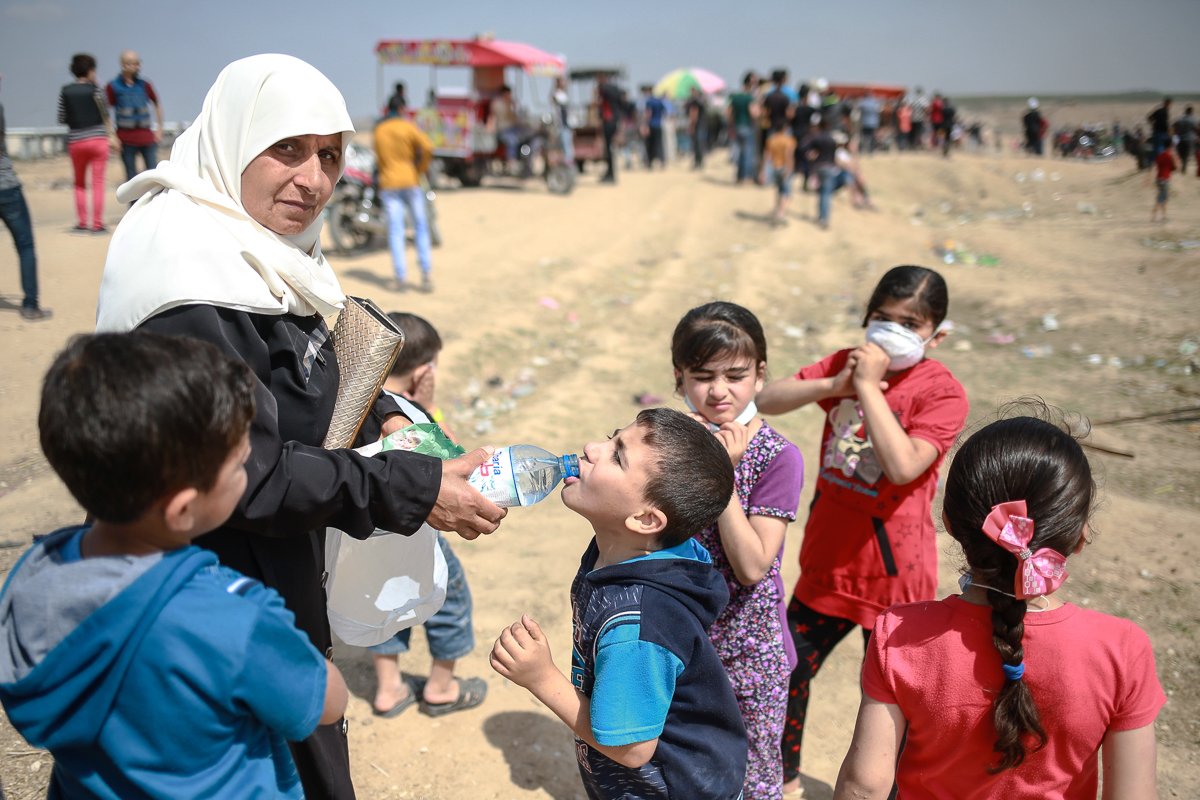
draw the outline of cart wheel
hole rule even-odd
[[[571,192],[575,184],[575,171],[570,164],[557,164],[547,168],[545,176],[547,188],[552,194],[565,195]]]
[[[345,195],[338,199],[329,207],[330,237],[335,248],[339,253],[347,254],[367,248],[371,244],[373,237],[372,233],[356,224],[356,215],[360,212],[361,204],[356,197]]]
[[[465,187],[472,188],[480,186],[486,170],[486,165],[482,159],[477,159],[463,167],[459,174],[460,183]]]
[[[426,174],[426,178],[430,189],[435,190],[444,188],[444,178],[450,174],[441,158],[433,159]]]

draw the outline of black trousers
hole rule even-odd
[[[787,702],[787,712],[782,742],[783,776],[785,781],[793,780],[800,774],[801,748],[811,682],[830,653],[858,624],[850,620],[826,615],[809,607],[793,597],[787,609],[788,627],[794,641],[798,662],[790,678]],[[861,627],[864,641],[864,653],[871,634],[870,630]]]
[[[602,126],[602,130],[604,142],[604,156],[606,167],[605,178],[615,178],[615,174],[613,154],[613,143],[616,136],[617,129],[617,125],[615,121],[605,121]]]

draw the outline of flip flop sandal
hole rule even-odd
[[[459,696],[455,701],[444,703],[429,703],[422,699],[419,706],[421,712],[431,717],[438,717],[476,707],[484,701],[487,693],[487,685],[482,678],[472,677],[467,679],[455,678],[459,686]]]
[[[380,711],[373,707],[372,711],[374,715],[382,718],[393,718],[398,716],[414,704],[418,702],[418,694],[410,687],[410,691],[408,695],[399,701],[393,706],[385,711]]]

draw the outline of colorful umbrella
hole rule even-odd
[[[654,88],[654,94],[676,100],[681,100],[687,98],[694,87],[698,87],[703,93],[711,94],[721,91],[726,87],[725,81],[718,76],[707,70],[700,68],[693,67],[673,70],[658,81]]]

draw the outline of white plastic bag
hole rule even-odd
[[[334,528],[326,529],[326,556],[328,615],[332,631],[348,645],[369,646],[382,643],[403,629],[421,624],[440,609],[445,600],[448,576],[446,563],[434,529],[426,523],[410,536],[378,531],[367,540],[357,540]]]

